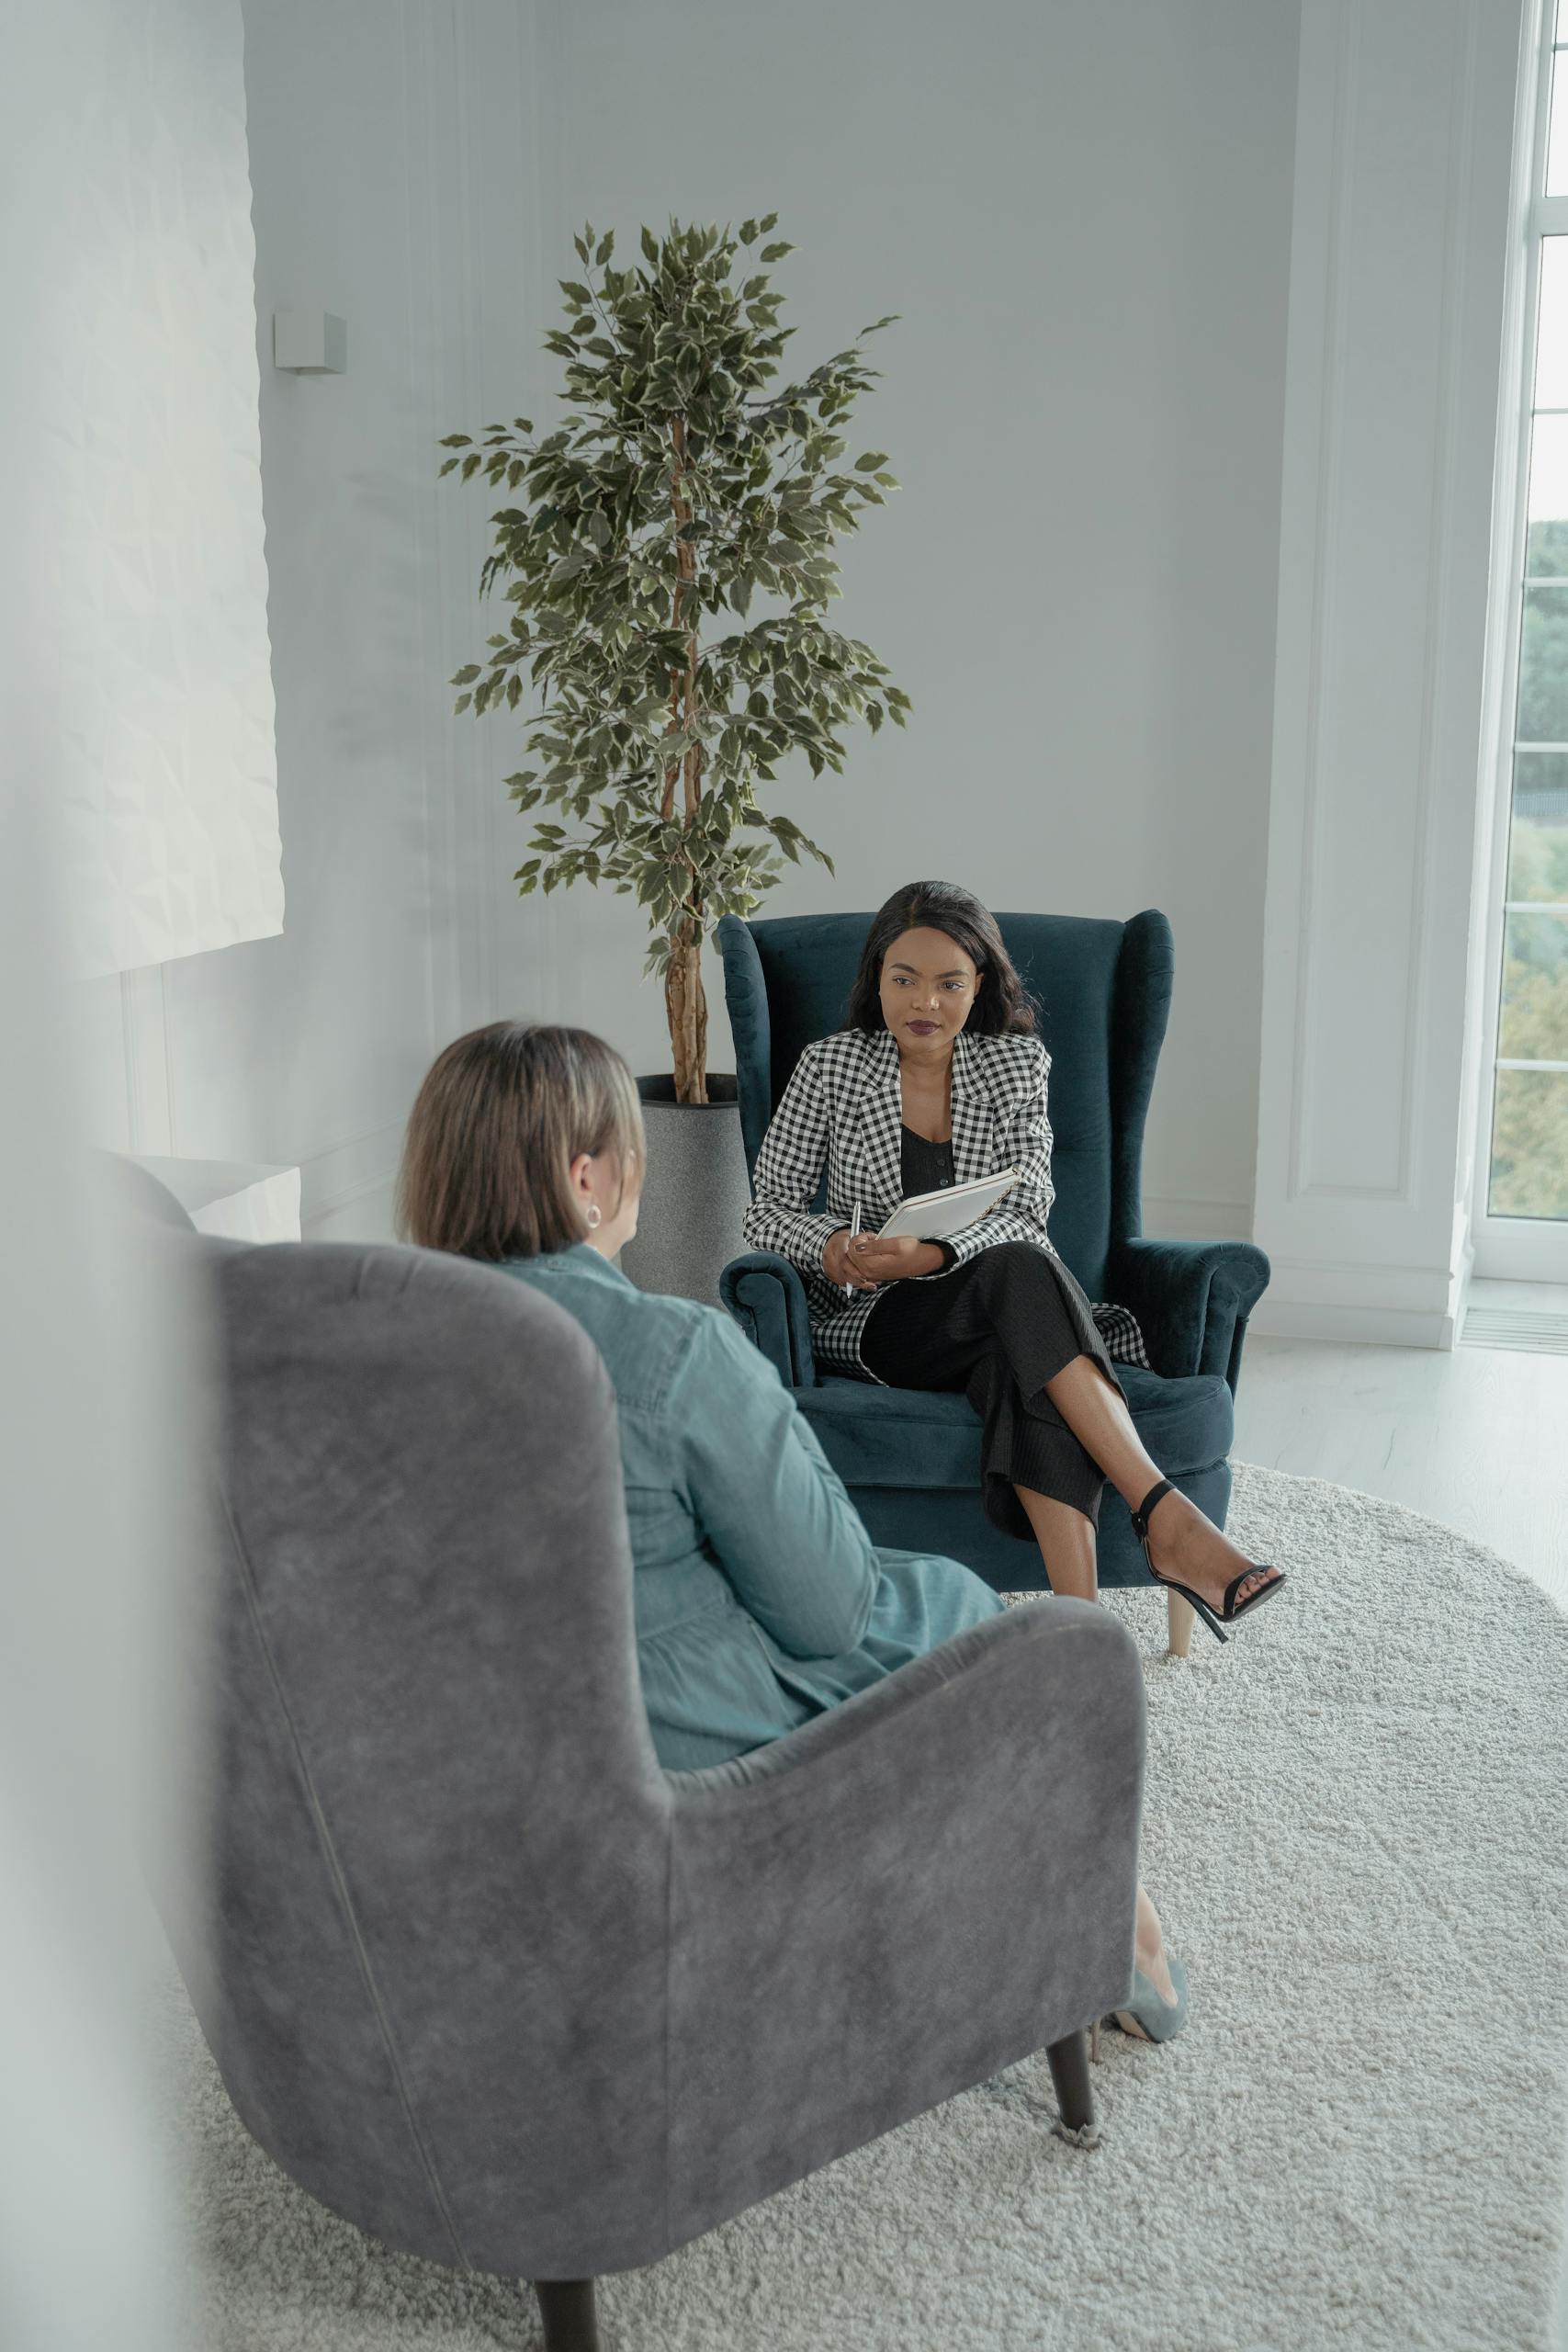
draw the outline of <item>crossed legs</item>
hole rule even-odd
[[[1045,1385],[1045,1394],[1089,1456],[1134,1510],[1163,1476],[1141,1443],[1122,1391],[1090,1357],[1080,1353]],[[1186,1498],[1173,1489],[1150,1515],[1150,1545],[1158,1571],[1193,1588],[1218,1611],[1227,1585],[1249,1566],[1243,1554]],[[1015,1490],[1038,1541],[1053,1592],[1091,1600],[1097,1598],[1095,1530],[1080,1511],[1020,1485]],[[1171,1594],[1171,1647],[1185,1655],[1192,1614],[1179,1595]],[[1270,1571],[1259,1570],[1240,1588],[1243,1600],[1270,1577]]]

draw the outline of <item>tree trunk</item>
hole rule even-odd
[[[666,983],[666,1002],[678,1103],[705,1104],[706,1007],[700,966],[702,925],[689,916],[676,928]],[[675,461],[672,502],[677,528],[677,577],[672,596],[671,627],[682,627],[682,591],[697,578],[694,546],[679,536],[693,512],[684,493],[686,439],[683,417],[671,418],[671,435]],[[689,829],[700,806],[702,764],[701,748],[693,744],[678,763],[666,767],[660,812],[666,823],[673,818],[677,777],[682,786],[682,826]],[[684,672],[671,673],[671,730],[692,726],[697,712],[698,623],[694,614],[687,628],[687,655]]]
[[[666,979],[666,1006],[673,1058],[677,1103],[706,1104],[706,1004],[701,969],[701,934],[697,925],[688,922],[677,933]]]

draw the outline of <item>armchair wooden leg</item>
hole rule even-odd
[[[1189,1654],[1196,1613],[1190,1603],[1175,1590],[1168,1592],[1168,1629],[1169,1656],[1185,1658]]]
[[[593,2279],[568,2281],[534,2281],[543,2320],[545,2352],[602,2352],[597,2321],[594,2283]]]
[[[1091,2129],[1095,2121],[1089,2070],[1089,2055],[1085,2032],[1082,2029],[1048,2046],[1046,2052],[1063,2125],[1071,2132]]]

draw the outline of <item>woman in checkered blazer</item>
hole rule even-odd
[[[1210,1618],[1235,1619],[1283,1581],[1275,1570],[1254,1567],[1193,1503],[1166,1484],[1138,1439],[1111,1364],[1148,1363],[1137,1325],[1127,1309],[1089,1303],[1048,1239],[1052,1136],[1047,1110],[1048,1055],[994,918],[973,895],[949,883],[921,882],[898,889],[872,921],[842,1028],[803,1051],[760,1151],[744,1232],[748,1246],[779,1251],[801,1272],[808,1294],[815,1353],[826,1367],[897,1385],[965,1390],[982,1419],[985,1506],[995,1524],[1039,1545],[1054,1591],[1094,1598],[1100,1493],[1108,1476],[1133,1509],[1154,1577],[1180,1588]],[[985,1218],[945,1242],[875,1235],[903,1198],[1017,1169],[1016,1185]],[[811,1209],[826,1170],[826,1213]]]

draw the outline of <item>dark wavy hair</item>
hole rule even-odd
[[[961,887],[935,879],[904,885],[887,899],[872,921],[850,995],[843,1027],[874,1033],[887,1027],[879,999],[883,964],[894,942],[909,929],[927,927],[942,932],[960,947],[984,977],[965,1027],[979,1035],[1034,1034],[1037,1014],[1005,946],[995,918],[978,899]]]

